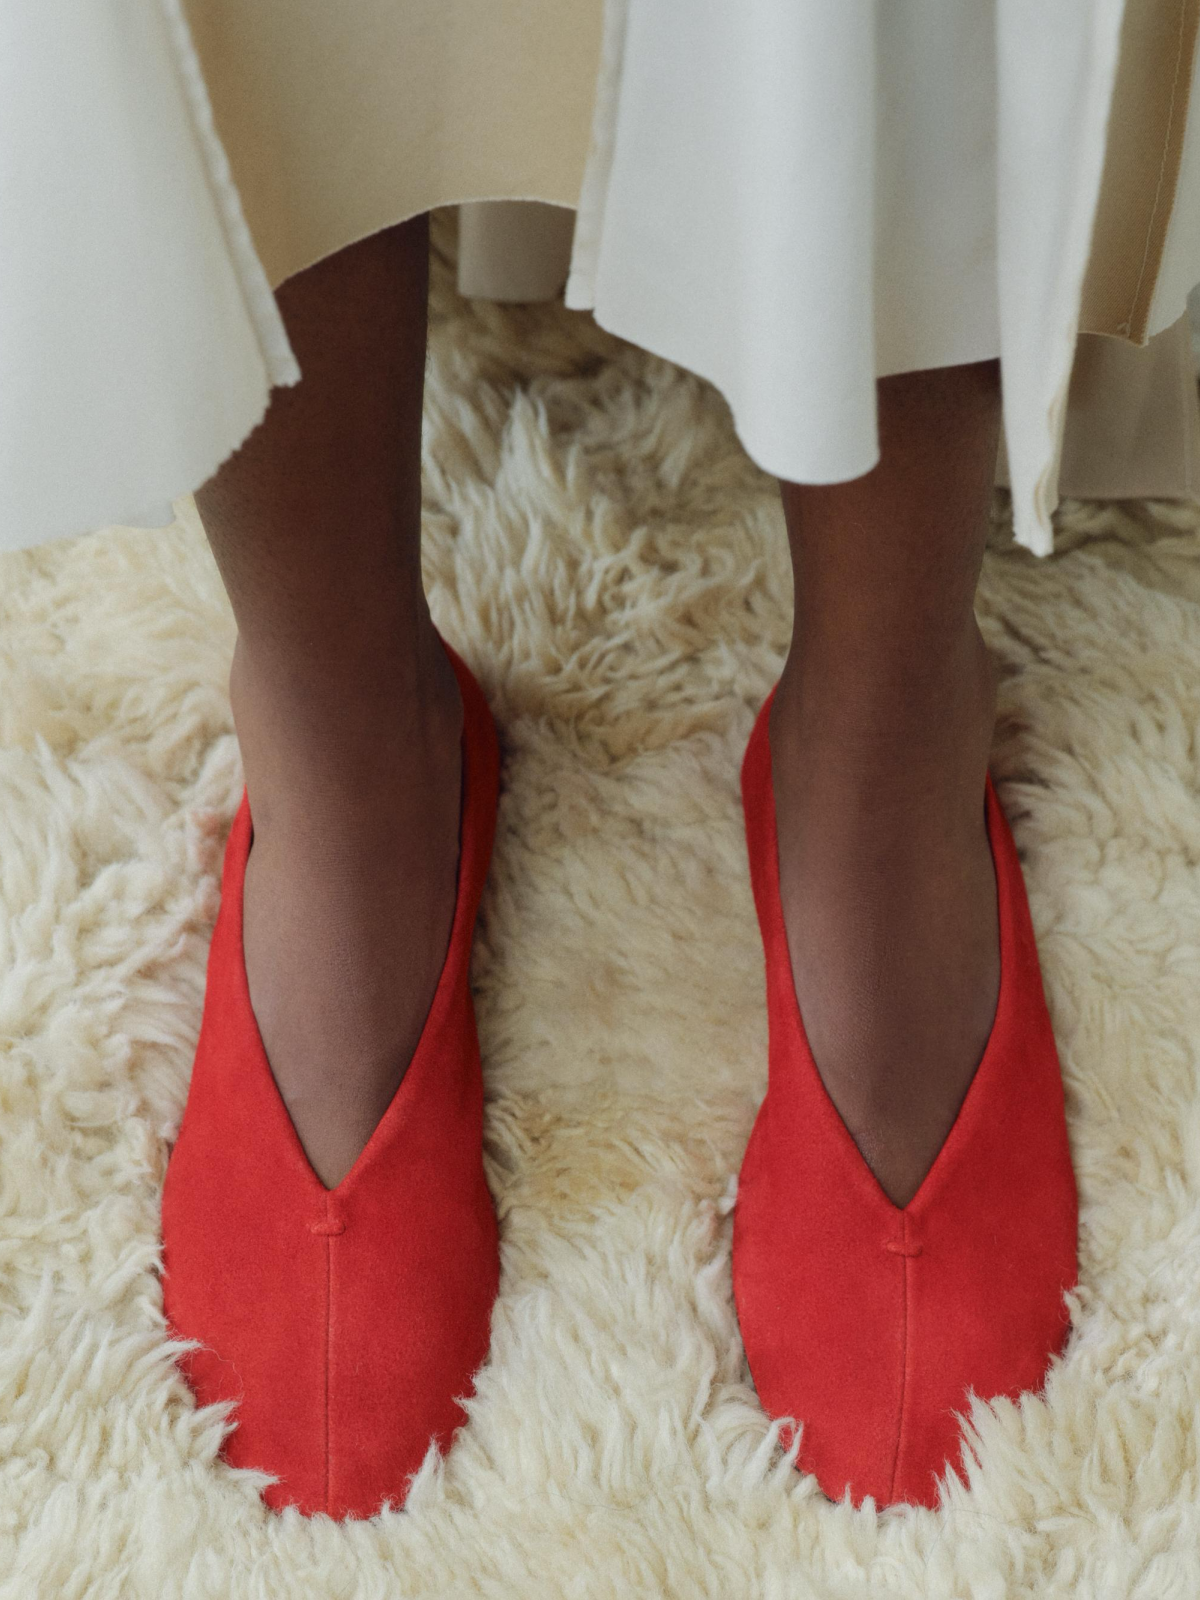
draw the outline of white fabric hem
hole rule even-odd
[[[606,198],[613,157],[626,23],[627,0],[606,0],[590,146],[579,198],[568,279],[563,296],[568,309],[591,309],[595,303],[595,284],[600,254]]]
[[[1069,384],[1078,340],[1083,285],[1102,178],[1126,0],[996,0],[977,14],[919,0],[860,0],[839,7],[751,5],[735,18],[716,0],[607,0],[604,83],[598,101],[567,295],[569,307],[592,310],[601,326],[716,383],[729,402],[742,443],[760,467],[792,481],[831,483],[857,476],[879,460],[874,379],[895,372],[1000,356],[1016,541],[1040,556],[1051,552]],[[829,130],[864,130],[870,119],[872,70],[878,133],[873,162]],[[889,356],[872,335],[882,306],[885,331],[912,329]],[[977,202],[990,191],[997,195],[994,236]],[[883,278],[863,276],[873,231]],[[951,82],[968,59],[978,65],[978,81]],[[1183,309],[1163,306],[1164,327]],[[991,252],[991,278],[978,270]]]
[[[242,212],[178,0],[149,5],[121,0],[57,0],[53,6],[0,8],[0,207],[6,226],[0,257],[0,548],[26,548],[149,515],[205,481],[262,419],[274,385],[295,383],[301,375]]]
[[[211,103],[194,43],[182,9],[182,0],[160,0],[196,137],[206,166],[217,211],[252,324],[258,336],[268,380],[272,386],[290,386],[299,382],[301,376],[275,297],[249,231],[229,162],[216,130]]]
[[[1106,138],[1116,77],[1125,0],[1075,0],[1076,19],[1067,21],[1073,40],[1087,42],[1090,57],[1070,97],[1054,46],[1057,18],[1046,32],[1041,0],[1011,0],[999,13],[998,67],[1022,87],[1024,104],[1039,103],[1046,86],[1044,74],[1050,62],[1060,92],[1053,106],[1060,124],[1062,149],[1077,149],[1076,167],[1059,169],[1065,195],[1046,182],[1031,194],[1027,174],[1041,152],[1031,143],[1015,101],[1001,107],[999,181],[999,287],[1004,388],[1003,413],[1013,490],[1014,539],[1037,555],[1051,555],[1069,385],[1077,345],[1082,294],[1104,166]],[[1039,303],[1030,290],[1029,275],[1039,271],[1044,291]],[[1045,30],[1044,50],[1037,47],[1039,32]],[[1028,420],[1036,410],[1042,421]]]

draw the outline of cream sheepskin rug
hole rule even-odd
[[[427,578],[438,622],[482,678],[503,732],[504,788],[496,853],[474,954],[489,1090],[489,1165],[503,1227],[503,1288],[470,1422],[443,1463],[429,1459],[403,1512],[348,1526],[264,1510],[257,1478],[219,1462],[222,1416],[195,1408],[165,1341],[157,1267],[160,1182],[188,1087],[224,840],[242,785],[226,690],[233,620],[190,501],[170,531],[111,530],[0,559],[0,1598],[262,1600],[277,1597],[767,1597],[1094,1597],[1105,1600],[1195,1600],[1200,1591],[1200,548],[1197,514],[1165,506],[1065,507],[1057,556],[1041,563],[1007,541],[1000,506],[979,611],[1005,675],[993,767],[1022,852],[1063,1063],[1082,1214],[1074,1334],[1042,1397],[973,1407],[971,1487],[953,1482],[941,1511],[832,1504],[784,1458],[747,1376],[730,1294],[728,1192],[765,1082],[763,963],[744,855],[737,772],[754,713],[778,672],[789,633],[790,576],[776,492],[740,451],[719,395],[557,307],[467,305],[450,292],[443,235],[427,404]]]

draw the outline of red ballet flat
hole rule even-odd
[[[990,776],[986,784],[986,818],[998,889],[1001,971],[997,1012],[985,1052],[946,1140],[915,1196],[901,1209],[885,1194],[843,1122],[814,1066],[796,996],[780,896],[775,805],[768,728],[773,690],[757,718],[741,770],[750,869],[765,953],[769,1036],[768,1088],[744,1155],[734,1213],[732,1285],[750,1371],[765,1411],[803,1424],[797,1466],[813,1474],[829,1498],[937,1506],[947,1465],[965,1480],[960,1422],[971,1389],[983,1400],[1037,1390],[1070,1331],[1064,1292],[1077,1282],[1077,1191],[1069,1150],[1060,1066],[1047,1008],[1019,858]]]
[[[465,1417],[461,1403],[486,1356],[499,1271],[496,1215],[482,1165],[482,1076],[469,974],[473,928],[492,849],[498,792],[498,743],[489,708],[466,664],[447,646],[464,705],[462,802],[457,893],[448,953],[417,1049],[394,1098],[349,1173],[328,1191],[311,1168],[275,1083],[251,1007],[242,942],[242,885],[253,832],[247,793],[243,794],[225,849],[220,907],[210,947],[203,1013],[185,1115],[168,1164],[162,1204],[165,1315],[175,1335],[201,1343],[180,1362],[200,1404],[234,1401],[236,1425],[222,1451],[232,1465],[265,1470],[279,1480],[264,1493],[268,1505],[339,1517],[371,1517],[387,1503],[401,1505],[432,1440],[443,1452]]]

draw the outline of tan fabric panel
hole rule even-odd
[[[587,157],[603,23],[601,0],[360,0],[338,5],[316,0],[185,0],[186,11],[253,238],[273,287],[322,256],[408,215],[455,200],[535,198],[575,206]],[[1083,300],[1082,328],[1142,342],[1176,185],[1200,16],[1200,0],[1127,0],[1105,170]]]
[[[569,274],[576,214],[575,210],[540,203],[495,201],[464,204],[458,208],[457,288],[462,295],[502,302],[531,302],[552,299],[561,294]]]
[[[252,237],[272,286],[317,260],[385,226],[451,200],[529,197],[575,206],[587,155],[603,18],[603,0],[454,0],[185,0],[185,9]]]
[[[1123,338],[1086,334],[1079,338],[1069,393],[1059,483],[1061,496],[1088,499],[1160,498],[1182,500],[1200,499],[1200,400],[1188,317],[1184,317],[1140,347]],[[1007,487],[1009,478],[1002,437],[996,482]]]
[[[304,0],[184,0],[216,117],[257,249],[273,287],[317,259],[386,225],[452,200],[536,198],[572,208],[578,199],[589,146],[604,0],[356,0],[345,6]],[[1200,490],[1200,422],[1183,333],[1172,328],[1141,350],[1175,195],[1200,19],[1200,0],[1128,0],[1103,180],[1083,298],[1081,327],[1117,338],[1082,338],[1071,386],[1060,491],[1079,496],[1196,495]],[[498,299],[538,299],[557,294],[569,255],[573,213],[544,206],[464,206],[460,277],[462,292]]]
[[[1148,318],[1176,190],[1200,24],[1200,0],[1126,0],[1121,53],[1111,112],[1103,178],[1083,295],[1080,326],[1086,331],[1113,334],[1144,344]]]

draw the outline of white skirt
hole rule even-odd
[[[273,386],[300,378],[271,290],[289,275],[366,234],[436,205],[527,198],[577,209],[566,303],[593,311],[602,326],[708,378],[724,392],[746,451],[766,470],[793,481],[836,482],[867,472],[878,459],[874,382],[881,374],[1001,357],[1005,435],[1018,539],[1039,552],[1049,550],[1071,370],[1083,328],[1138,345],[1178,321],[1200,272],[1200,95],[1196,94],[1198,0],[679,0],[348,0],[58,0],[0,12],[0,548],[18,548],[116,523],[166,523],[171,500],[200,486],[261,418]]]

